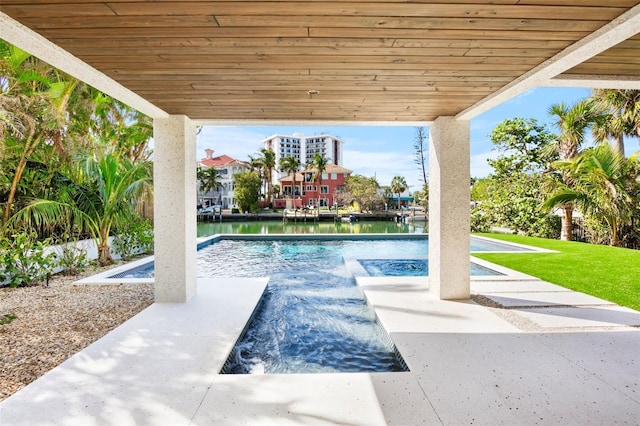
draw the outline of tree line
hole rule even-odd
[[[17,47],[0,40],[0,210],[0,244],[4,257],[15,251],[19,234],[31,241],[53,238],[57,242],[65,242],[87,236],[96,239],[101,265],[112,262],[109,238],[115,233],[137,233],[149,243],[150,225],[141,218],[151,214],[152,174],[151,151],[148,144],[154,132],[150,118],[49,65]]]
[[[494,170],[487,178],[472,180],[472,230],[487,231],[493,226],[502,226],[527,235],[571,240],[579,239],[595,243],[636,248],[640,248],[640,168],[637,153],[625,157],[625,138],[640,138],[640,90],[593,90],[591,96],[572,105],[561,103],[550,106],[548,112],[553,119],[553,130],[531,118],[514,118],[505,120],[492,131],[491,140],[499,156],[488,161]],[[582,232],[578,235],[574,228],[577,223]]]
[[[292,177],[292,191],[283,195],[290,197],[300,196],[296,174],[302,170],[302,165],[298,159],[293,156],[282,157],[277,165],[275,153],[271,150],[263,148],[256,154],[249,156],[249,170],[234,175],[234,197],[240,211],[255,212],[259,210],[261,200],[267,206],[272,206],[273,196],[284,193],[279,185],[272,185],[272,177],[274,173],[281,171]],[[401,176],[394,176],[389,186],[381,186],[375,177],[367,177],[359,174],[355,174],[346,178],[344,187],[339,189],[334,195],[335,201],[341,206],[357,208],[361,211],[379,211],[394,207],[391,202],[393,195],[397,194],[396,208],[400,209],[400,194],[409,188],[405,178]],[[198,168],[197,174],[200,190],[206,193],[213,190],[221,185],[219,173],[214,167],[208,168]],[[315,182],[319,189],[322,185],[322,175],[326,170],[329,160],[318,152],[307,166],[307,170],[312,170],[311,181]],[[413,196],[426,207],[426,200],[424,196],[428,192],[416,191]]]

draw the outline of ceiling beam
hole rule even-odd
[[[469,120],[518,95],[535,87],[549,85],[551,80],[562,73],[604,51],[624,41],[640,32],[640,5],[636,5],[628,11],[596,31],[579,41],[568,47],[558,54],[549,59],[504,87],[504,88],[492,94],[458,114],[456,118],[462,120]]]
[[[640,90],[640,78],[628,76],[596,75],[563,74],[550,79],[544,86],[557,87],[575,87],[599,89],[612,89],[635,90]]]
[[[192,121],[195,125],[202,126],[206,125],[215,126],[263,126],[267,125],[274,126],[289,126],[293,127],[312,126],[384,126],[388,127],[399,126],[405,127],[409,126],[418,127],[426,127],[431,125],[433,121],[386,121],[382,120],[376,121],[360,121],[338,120],[301,120],[271,119],[267,120],[263,119],[193,119]]]
[[[166,112],[89,65],[55,44],[1,12],[0,13],[0,38],[35,56],[53,66],[133,108],[153,118],[164,118],[170,116]]]

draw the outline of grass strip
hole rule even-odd
[[[489,238],[558,251],[558,253],[474,253],[474,256],[573,290],[578,291],[616,303],[640,311],[640,251],[607,246],[504,234],[477,234]]]

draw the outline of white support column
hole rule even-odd
[[[188,117],[181,115],[173,115],[168,117],[154,120],[154,225],[155,241],[155,302],[187,302],[196,292],[196,157],[196,135],[195,126]]]
[[[429,160],[429,289],[441,299],[468,299],[470,294],[470,140],[469,121],[457,120],[452,117],[438,117],[430,127]]]

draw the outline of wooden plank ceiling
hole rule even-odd
[[[73,54],[171,114],[185,114],[194,119],[373,121],[430,121],[441,115],[456,115],[638,4],[637,0],[580,1],[549,0],[437,1],[267,1],[13,0],[1,0],[0,10]],[[639,37],[567,72],[576,74],[601,73],[638,75]]]
[[[616,76],[640,81],[640,35],[636,35],[608,50],[576,66],[562,74],[563,77],[578,76],[598,76],[603,77],[612,76]]]

